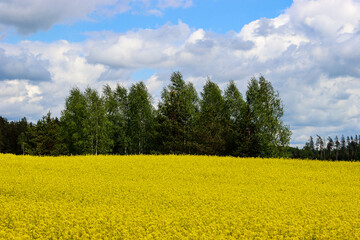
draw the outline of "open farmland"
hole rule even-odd
[[[232,239],[249,238],[340,239],[360,239],[360,163],[344,162],[329,162],[275,159],[249,159],[226,157],[186,156],[86,156],[64,157],[40,157],[5,155],[0,155],[0,239],[19,239],[48,238],[80,239],[153,238],[180,239],[184,238],[197,239],[220,238]]]

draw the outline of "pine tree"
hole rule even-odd
[[[347,136],[346,141],[347,145],[346,143],[346,154],[347,158],[345,159],[350,160],[351,158],[350,150],[351,148],[351,142],[349,136]]]
[[[333,139],[329,136],[328,138],[327,149],[329,155],[329,159],[332,159],[332,153],[334,145],[334,143]]]
[[[340,159],[342,160],[345,160],[346,158],[346,143],[344,135],[342,135],[340,142],[341,155]]]
[[[336,160],[339,160],[339,153],[340,147],[340,143],[337,136],[335,137],[335,141],[336,155]]]
[[[8,123],[7,119],[0,117],[0,153],[5,153],[6,151],[7,139],[6,136],[7,127]]]
[[[50,155],[54,156],[61,155],[65,155],[66,151],[65,147],[61,141],[60,130],[60,121],[56,118],[52,118],[49,111],[48,114],[38,121],[36,125],[31,125],[28,130],[25,134],[20,135],[19,142],[22,146],[23,153],[34,155],[46,156]]]
[[[324,142],[322,138],[318,135],[317,134],[316,147],[319,152],[320,158],[322,161],[324,158],[323,152],[324,148]]]

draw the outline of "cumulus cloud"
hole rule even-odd
[[[106,67],[102,65],[90,64],[85,58],[81,56],[83,52],[83,47],[78,44],[70,43],[66,41],[59,41],[49,44],[38,42],[25,41],[15,45],[0,43],[0,48],[7,49],[5,59],[1,57],[4,53],[0,54],[0,61],[9,62],[9,65],[17,65],[14,71],[7,70],[7,76],[3,77],[3,70],[8,65],[0,66],[0,73],[1,79],[7,79],[0,82],[0,113],[10,119],[17,119],[22,116],[26,116],[33,120],[39,119],[50,110],[54,115],[59,116],[64,106],[65,99],[71,88],[77,86],[83,89],[88,86],[94,87],[98,87],[96,84],[102,73],[105,71]],[[32,70],[31,67],[35,68],[39,65],[47,70],[46,72],[38,70]],[[39,81],[44,74],[43,80],[49,81]]]
[[[21,55],[10,56],[5,54],[5,50],[0,48],[0,80],[4,80],[25,79],[35,81],[48,81],[52,79],[49,72],[47,69],[48,61],[41,60],[37,57],[31,54],[23,52]]]
[[[42,100],[41,92],[42,93],[39,87],[33,85],[25,80],[14,80],[10,81],[0,81],[0,111],[4,117],[8,117],[9,115],[11,119],[18,120],[25,116],[31,120],[35,121],[44,112],[44,107],[38,102]]]
[[[179,21],[178,25],[170,25],[168,24],[158,29],[144,29],[137,31],[131,31],[124,34],[105,34],[100,37],[103,39],[92,39],[88,41],[86,45],[87,53],[87,58],[89,62],[102,64],[117,68],[134,68],[145,67],[147,66],[151,68],[175,65],[171,58],[177,51],[177,47],[187,38],[191,31],[188,25],[187,25]]]
[[[22,80],[28,88],[20,87],[19,81],[19,76],[7,77],[0,84],[10,90],[20,88],[19,93],[9,102],[0,106],[0,112],[11,113],[7,109],[12,105],[16,107],[22,103],[46,114],[47,109],[55,109],[59,115],[69,89],[75,85],[82,87],[91,86],[100,90],[104,82],[113,85],[119,83],[128,87],[134,82],[133,73],[145,68],[153,70],[151,75],[143,78],[157,103],[162,88],[167,85],[172,71],[180,70],[188,81],[193,82],[199,92],[208,76],[224,88],[230,80],[234,80],[244,95],[246,90],[248,81],[252,76],[262,74],[273,83],[274,88],[278,90],[285,106],[284,122],[290,125],[293,135],[292,141],[294,145],[304,143],[310,135],[332,136],[344,134],[350,135],[360,128],[360,89],[360,14],[360,6],[358,1],[352,0],[295,0],[292,6],[279,16],[271,19],[262,18],[245,25],[239,33],[231,31],[226,34],[218,34],[200,29],[194,29],[181,21],[174,25],[168,24],[156,29],[144,29],[129,31],[124,33],[104,32],[93,34],[83,43],[72,43],[61,41],[48,44],[36,42],[23,42],[17,45],[0,44],[0,48],[6,49],[0,55],[0,59],[13,60],[25,59],[34,65],[43,67],[51,76],[52,81],[36,82],[31,72],[23,73]],[[162,7],[180,7],[172,1],[161,1]],[[141,3],[153,7],[154,1],[141,1]],[[185,8],[188,1],[175,1]],[[0,66],[0,73],[6,72]]]
[[[9,0],[5,1],[0,1],[0,30],[2,25],[14,28],[20,33],[25,35],[42,30],[46,31],[56,24],[73,22],[80,19],[85,20],[89,20],[89,14],[111,15],[120,14],[128,11],[132,11],[138,13],[161,15],[161,11],[170,7],[174,8],[183,7],[188,7],[192,5],[192,0],[107,0],[94,0],[90,1],[86,0],[34,0],[30,1],[16,0]]]

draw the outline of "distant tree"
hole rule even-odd
[[[197,121],[199,142],[201,146],[200,153],[204,154],[215,155],[224,155],[226,148],[226,141],[225,136],[226,132],[225,125],[226,121],[225,102],[220,89],[218,85],[208,79],[206,83],[203,88],[203,92],[201,93],[200,108],[199,116]]]
[[[65,103],[65,109],[61,113],[61,129],[62,137],[64,142],[67,147],[69,154],[79,155],[85,153],[84,149],[86,149],[87,145],[87,140],[85,124],[85,120],[88,116],[86,99],[83,93],[78,88],[74,88],[70,90],[70,95],[66,98]]]
[[[129,138],[130,136],[129,152],[133,154],[149,154],[153,148],[154,138],[155,138],[154,111],[153,107],[151,103],[152,99],[150,94],[149,94],[145,85],[143,82],[132,85],[128,96],[129,112]]]
[[[289,145],[291,133],[288,126],[283,123],[282,119],[284,112],[282,102],[277,91],[274,90],[272,84],[262,76],[257,81],[256,77],[251,79],[248,85],[248,89],[246,93],[246,103],[250,112],[249,116],[251,117],[251,123],[254,128],[250,135],[255,135],[259,142],[259,148],[257,151],[260,156],[265,157],[281,156],[283,154],[282,150]]]
[[[6,153],[7,141],[7,137],[8,123],[7,119],[0,117],[0,153]]]
[[[25,147],[27,140],[27,138],[25,132],[23,132],[19,135],[18,139],[18,143],[21,147],[22,153],[24,156],[25,152]]]
[[[351,159],[354,160],[355,160],[356,144],[355,140],[354,139],[352,135],[350,138],[350,151]]]
[[[225,129],[226,151],[227,154],[236,155],[244,155],[244,149],[242,148],[242,144],[245,140],[245,135],[243,131],[243,125],[241,119],[245,112],[245,102],[243,99],[242,95],[239,91],[234,82],[235,81],[230,81],[229,85],[225,91],[224,97],[225,103],[225,110],[226,124],[224,125]]]
[[[360,160],[360,157],[358,156],[360,151],[359,150],[359,140],[358,135],[355,135],[355,141],[354,139],[355,145],[355,160]]]
[[[84,127],[86,139],[85,149],[85,153],[92,154],[106,154],[111,152],[113,142],[110,136],[110,123],[106,116],[106,112],[103,100],[95,89],[87,88],[84,94],[86,105],[86,117],[84,120]]]
[[[303,149],[304,153],[303,154],[305,155],[300,157],[311,159],[314,159],[315,157],[315,152],[314,154],[315,149],[314,140],[313,142],[313,138],[311,135],[308,142],[307,141]]]
[[[21,145],[18,141],[19,136],[23,133],[27,131],[28,125],[27,121],[25,117],[23,118],[19,121],[14,121],[8,122],[8,120],[6,119],[1,117],[0,120],[0,152],[6,153],[21,154],[22,154],[22,150]]]
[[[323,152],[324,148],[324,142],[322,138],[318,135],[317,136],[316,145],[316,149],[318,150],[320,157],[321,160],[325,159],[324,158]]]
[[[343,134],[340,141],[341,157],[340,159],[345,160],[346,158],[346,143],[344,135]]]
[[[356,134],[353,138],[353,136],[347,136],[346,138],[342,135],[340,141],[337,135],[334,140],[329,136],[326,143],[319,135],[317,135],[316,144],[317,159],[343,160],[348,161],[359,160],[360,156],[358,156],[358,145],[357,143],[359,140]],[[309,158],[310,154],[309,153],[309,142],[307,142],[304,147],[300,152],[299,155],[301,155],[305,158]],[[292,156],[294,156],[294,149],[290,149]]]
[[[61,155],[65,152],[65,146],[61,143],[60,128],[60,121],[56,118],[52,118],[49,111],[48,114],[38,121],[36,125],[31,125],[28,130],[25,134],[20,135],[19,142],[22,146],[23,153],[34,155],[42,155],[40,156],[48,155],[52,155],[54,156]]]
[[[332,153],[334,145],[334,141],[333,140],[329,135],[327,145],[328,156],[330,156],[327,158],[332,159]]]
[[[350,160],[351,158],[350,149],[351,151],[351,142],[349,136],[347,136],[346,141],[347,145],[346,143],[346,150],[347,160]]]
[[[336,160],[339,160],[339,153],[340,147],[340,143],[337,136],[335,138],[335,142],[336,156]]]
[[[117,125],[113,128],[115,129],[114,142],[114,146],[115,152],[117,152],[121,154],[127,154],[127,151],[129,143],[128,128],[129,114],[129,110],[128,97],[127,90],[119,85],[118,84],[116,88],[114,91],[114,96],[117,103],[117,114],[115,118],[115,121],[113,121],[113,125]]]
[[[310,150],[313,151],[315,150],[315,146],[314,143],[313,138],[314,137],[310,136],[309,145]]]
[[[128,103],[127,90],[119,85],[118,84],[116,88],[113,92],[108,84],[103,87],[103,93],[106,115],[110,125],[110,129],[109,132],[110,136],[113,141],[113,146],[112,153],[119,154],[127,154],[127,150],[129,142],[129,138],[127,133],[128,113]]]
[[[255,112],[251,110],[249,104],[245,103],[243,114],[241,115],[239,123],[240,127],[240,131],[239,136],[241,137],[237,139],[237,149],[234,155],[245,157],[256,157],[261,156],[261,149],[263,144],[261,142],[259,131],[255,121],[254,120],[256,117]]]
[[[196,145],[194,137],[194,132],[195,116],[198,111],[198,98],[197,93],[194,87],[191,83],[185,83],[182,74],[179,72],[174,72],[171,76],[170,80],[171,82],[167,87],[163,89],[162,95],[158,107],[158,113],[157,118],[159,135],[158,136],[160,148],[160,151],[164,153],[179,153],[181,154],[188,153],[186,154],[195,153]]]

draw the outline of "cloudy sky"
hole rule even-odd
[[[106,83],[114,86],[118,83],[126,87],[143,80],[154,97],[154,105],[158,101],[162,88],[168,84],[171,72],[178,70],[183,73],[185,80],[193,82],[199,93],[208,76],[224,90],[229,80],[234,80],[244,95],[250,77],[262,74],[279,92],[285,108],[284,122],[289,125],[293,133],[291,144],[302,146],[308,139],[310,135],[335,136],[360,134],[360,0],[283,0],[279,1],[261,0],[57,0],[0,0],[0,115],[10,120],[18,120],[25,115],[30,121],[38,120],[50,110],[57,117],[64,107],[64,100],[72,87],[77,86],[83,89],[88,86],[99,89]]]

